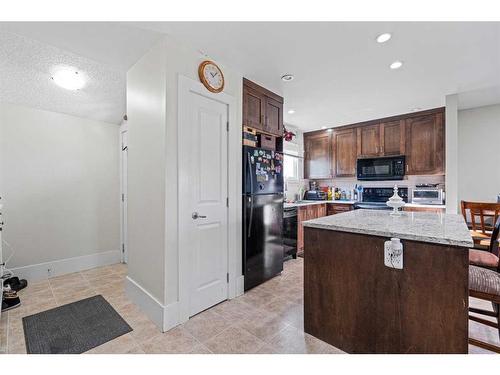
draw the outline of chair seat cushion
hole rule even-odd
[[[471,265],[469,267],[469,289],[473,291],[480,292],[497,296],[500,296],[500,274],[495,271],[483,268],[477,266]]]
[[[479,266],[495,268],[498,266],[499,258],[493,254],[487,251],[473,249],[469,249],[469,263],[475,265]]]

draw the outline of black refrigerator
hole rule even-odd
[[[283,269],[284,248],[283,243],[283,154],[279,152],[244,145],[243,150],[243,257],[244,289],[248,290],[279,274]]]

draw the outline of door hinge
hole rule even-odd
[[[229,273],[226,274],[227,278],[226,276],[227,282],[228,284],[229,282]]]
[[[229,207],[229,199],[227,196],[226,201],[226,207]]]
[[[122,202],[124,202],[124,195],[122,192],[121,197]]]
[[[125,246],[123,243],[122,245],[122,252],[123,254],[125,250]]]
[[[227,121],[226,124],[226,129],[229,133],[229,121]]]

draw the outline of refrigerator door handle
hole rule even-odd
[[[249,222],[248,226],[247,237],[250,238],[251,236],[251,232],[253,217],[253,198],[252,196],[248,197],[248,198],[251,204],[250,207],[250,211]]]
[[[247,159],[248,163],[247,164],[249,169],[250,187],[250,194],[252,194],[254,193],[253,182],[252,169],[251,156],[249,152],[247,152]]]

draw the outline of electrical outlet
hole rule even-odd
[[[391,238],[391,240],[385,242],[384,247],[384,263],[386,267],[397,269],[403,269],[403,246],[399,238]]]

